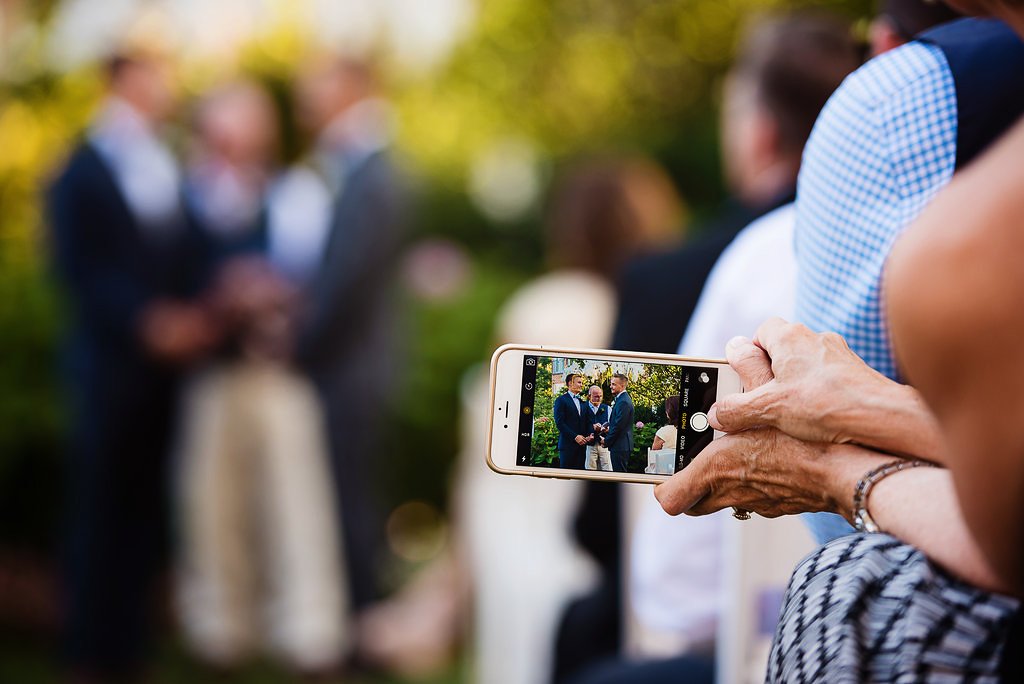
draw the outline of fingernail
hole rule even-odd
[[[717,403],[711,406],[707,413],[707,417],[709,422],[713,428],[721,430],[721,426],[717,418]]]
[[[750,340],[744,336],[735,336],[728,341],[726,345],[727,348],[742,346],[742,345],[749,344]]]

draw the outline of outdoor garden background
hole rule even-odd
[[[759,11],[809,5],[826,6],[863,20],[872,11],[869,1],[795,2],[772,0],[394,0],[379,1],[183,0],[165,3],[199,28],[178,66],[187,88],[194,93],[234,68],[257,77],[271,89],[282,108],[286,156],[294,159],[304,146],[288,114],[289,87],[307,46],[319,40],[370,50],[381,59],[400,120],[399,148],[417,174],[419,205],[403,262],[406,345],[391,424],[395,433],[414,437],[415,448],[398,450],[381,471],[382,492],[390,509],[422,501],[433,514],[412,519],[394,542],[394,585],[441,546],[401,541],[444,538],[450,467],[457,452],[459,382],[467,370],[490,356],[494,312],[516,286],[543,270],[541,222],[547,183],[565,161],[593,152],[641,152],[665,165],[698,219],[723,199],[716,137],[720,82],[735,48],[738,29]],[[57,617],[52,593],[62,480],[61,449],[65,420],[59,399],[56,346],[62,323],[61,307],[48,272],[40,198],[41,188],[75,142],[100,95],[100,78],[88,26],[142,0],[0,0],[0,681],[30,683],[56,679],[50,646]],[[195,680],[172,636],[167,636],[154,682]],[[464,652],[438,681],[462,681],[470,653]],[[641,434],[660,425],[659,406],[640,408]],[[256,668],[249,682],[282,681],[274,669]]]

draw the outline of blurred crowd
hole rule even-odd
[[[410,178],[394,153],[395,123],[375,62],[326,53],[310,56],[299,72],[285,110],[263,84],[239,75],[182,102],[170,54],[128,36],[108,51],[103,102],[46,190],[48,247],[69,315],[60,364],[70,415],[61,571],[62,662],[70,682],[134,681],[146,676],[162,570],[172,567],[174,619],[194,657],[226,678],[255,657],[273,656],[295,677],[338,682],[366,669],[414,677],[438,671],[465,641],[476,681],[486,684],[759,681],[848,681],[1014,681],[1019,642],[1020,553],[1005,542],[1019,533],[1015,412],[986,438],[996,356],[1007,355],[1008,376],[1024,364],[1010,348],[1019,329],[1012,298],[1019,209],[1024,17],[1017,2],[880,1],[865,46],[847,19],[821,10],[780,13],[751,20],[722,88],[720,143],[728,199],[711,215],[692,221],[684,194],[656,162],[639,154],[599,154],[564,164],[547,193],[544,273],[518,288],[495,314],[493,341],[729,358],[748,391],[709,416],[724,437],[652,495],[649,486],[500,477],[485,467],[489,378],[478,368],[461,379],[461,440],[450,502],[453,535],[443,552],[388,596],[384,592],[385,521],[372,464],[420,437],[394,434],[386,423],[401,355],[395,273],[415,215]],[[281,113],[296,121],[309,145],[297,162],[283,162]],[[806,514],[757,527],[750,515]],[[170,120],[188,121],[184,140],[169,135]],[[939,377],[959,363],[955,393]],[[953,334],[962,319],[987,334]],[[1018,400],[1003,388],[998,396],[1012,411]],[[967,466],[990,456],[982,475]],[[761,530],[777,547],[756,547]],[[969,286],[989,299],[968,299]]]
[[[71,672],[84,681],[134,675],[142,662],[152,619],[152,590],[173,529],[176,609],[186,639],[210,666],[230,670],[261,649],[277,654],[298,673],[337,672],[354,644],[352,617],[378,597],[383,524],[364,455],[372,450],[395,359],[394,268],[406,223],[407,185],[391,154],[392,119],[370,63],[325,54],[310,60],[294,90],[295,116],[314,142],[307,156],[289,168],[280,164],[278,109],[261,84],[241,79],[219,83],[190,104],[188,140],[179,158],[166,140],[164,126],[180,105],[168,55],[127,39],[106,60],[107,94],[94,119],[47,192],[53,267],[63,286],[71,319],[62,355],[72,421],[68,467],[68,511],[62,580],[66,629],[63,649]]]

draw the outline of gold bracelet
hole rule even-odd
[[[873,487],[880,481],[891,474],[912,468],[922,467],[936,467],[933,463],[918,459],[898,459],[882,465],[866,473],[857,483],[853,498],[854,526],[859,532],[876,533],[882,531],[870,515],[867,505],[869,495]]]

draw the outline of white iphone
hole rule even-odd
[[[488,465],[498,473],[548,477],[658,483],[686,466],[715,438],[722,435],[709,426],[707,412],[719,397],[743,391],[739,377],[724,360],[697,359],[663,354],[644,354],[615,351],[505,345],[495,351],[491,364]]]

